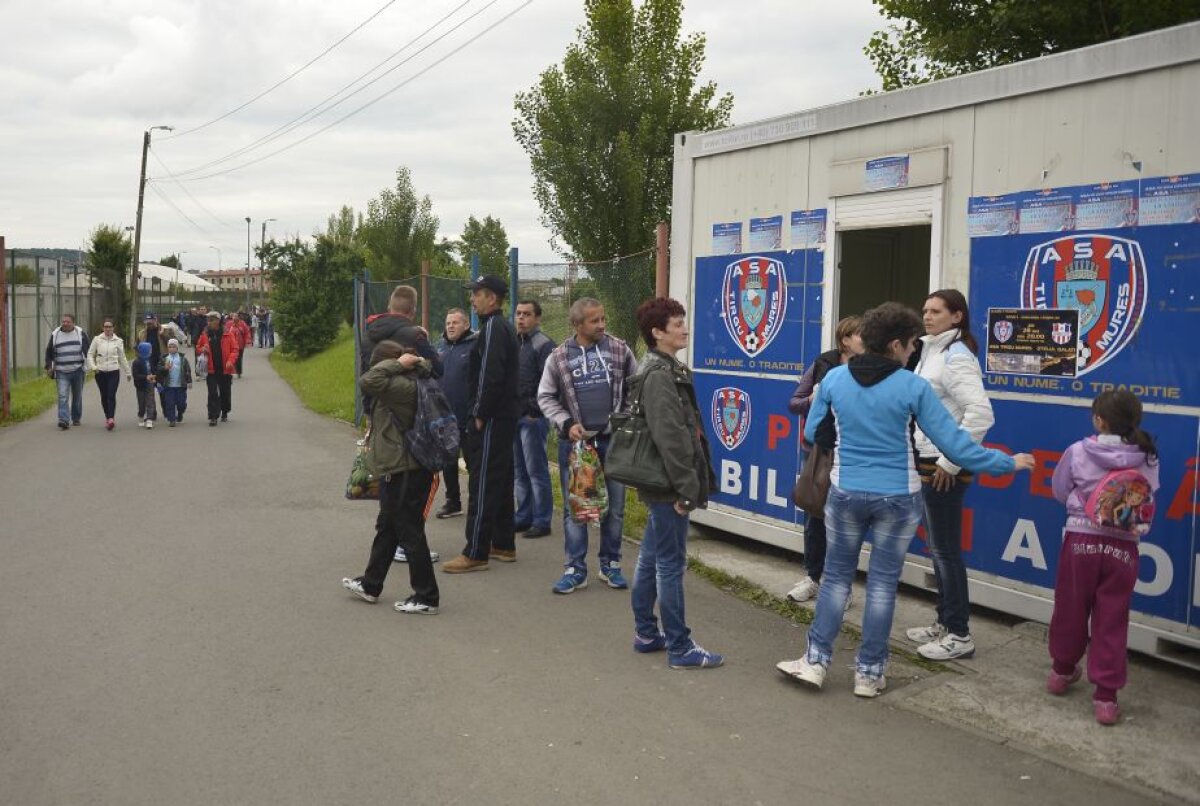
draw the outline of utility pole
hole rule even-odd
[[[130,297],[129,330],[126,335],[127,340],[132,340],[136,331],[136,306],[138,271],[140,260],[140,246],[142,230],[142,222],[144,202],[144,191],[146,183],[146,169],[148,152],[151,141],[151,133],[155,130],[161,130],[174,131],[172,126],[159,125],[151,127],[144,132],[139,184],[138,198],[130,283]]]
[[[265,293],[265,280],[263,262],[263,253],[265,250],[265,240],[267,223],[279,220],[275,218],[267,218],[262,223],[262,229],[260,247],[260,253],[259,280],[258,289],[261,294]]]
[[[250,305],[250,282],[251,260],[251,219],[248,215],[245,219],[247,226],[247,252],[245,282],[245,307],[248,312]]]

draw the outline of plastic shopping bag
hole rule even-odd
[[[359,441],[345,490],[345,498],[352,500],[379,500],[379,479],[368,473],[366,466],[367,439],[369,436]]]
[[[570,514],[573,520],[580,523],[598,523],[608,512],[608,495],[603,470],[599,456],[593,444],[585,440],[574,442],[569,466],[568,501]]]

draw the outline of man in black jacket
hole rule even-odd
[[[414,323],[418,294],[413,286],[401,285],[395,288],[390,296],[388,312],[368,317],[360,347],[360,374],[370,368],[369,358],[375,346],[386,340],[393,341],[407,347],[414,348],[421,357],[430,360],[433,377],[441,377],[443,370],[441,359],[429,341],[428,335],[424,328]]]
[[[444,366],[444,373],[439,380],[440,387],[451,405],[460,429],[460,446],[466,445],[466,430],[472,419],[469,413],[470,393],[471,386],[469,381],[470,357],[478,335],[470,327],[466,312],[459,308],[452,308],[446,312],[445,328],[442,340],[435,346]],[[456,456],[452,464],[443,469],[442,478],[445,489],[445,504],[436,514],[436,518],[443,519],[462,514],[458,460]]]
[[[466,526],[466,545],[461,555],[443,566],[445,573],[462,573],[488,569],[490,559],[506,562],[516,561],[514,523],[514,474],[512,448],[520,406],[518,391],[518,346],[514,326],[503,316],[502,303],[508,291],[507,283],[500,277],[485,275],[466,286],[472,293],[472,306],[479,316],[480,328],[471,355],[469,372],[470,392],[465,448],[469,476],[469,496]]]
[[[541,305],[535,300],[522,300],[516,304],[515,314],[519,353],[519,390],[521,408],[514,445],[514,462],[516,503],[515,530],[523,532],[526,539],[549,536],[554,503],[547,454],[548,423],[539,406],[537,399],[538,389],[547,359],[557,344],[540,330]]]

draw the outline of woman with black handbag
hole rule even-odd
[[[644,413],[649,435],[658,453],[669,488],[662,490],[638,489],[650,512],[634,575],[631,601],[635,620],[634,650],[643,653],[667,650],[670,668],[714,668],[724,663],[721,655],[705,650],[692,640],[685,620],[683,578],[686,568],[686,540],[690,510],[705,506],[716,483],[690,371],[673,356],[687,346],[689,335],[684,307],[672,298],[654,298],[641,303],[636,314],[639,331],[650,348],[631,384],[631,395],[636,395]],[[656,601],[661,619],[661,630],[654,612]]]
[[[857,316],[848,316],[839,321],[835,329],[835,348],[819,355],[801,378],[788,404],[789,412],[802,418],[807,418],[815,394],[821,382],[830,370],[847,362],[851,356],[862,354],[864,350],[860,333],[861,319]],[[819,584],[824,568],[826,549],[826,528],[822,510],[807,511],[803,538],[804,542],[803,553],[807,576],[799,581],[787,594],[787,598],[795,603],[815,599],[819,590]],[[806,448],[801,437],[801,449]],[[818,432],[818,445],[822,435]],[[851,605],[848,598],[846,608]]]

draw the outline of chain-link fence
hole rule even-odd
[[[638,335],[634,315],[641,302],[655,294],[656,250],[647,251],[606,261],[533,264],[522,264],[518,266],[515,302],[527,300],[538,302],[542,309],[541,330],[558,343],[573,334],[568,317],[569,307],[578,299],[588,297],[597,299],[604,305],[608,332],[628,342],[632,348],[638,349]]]

